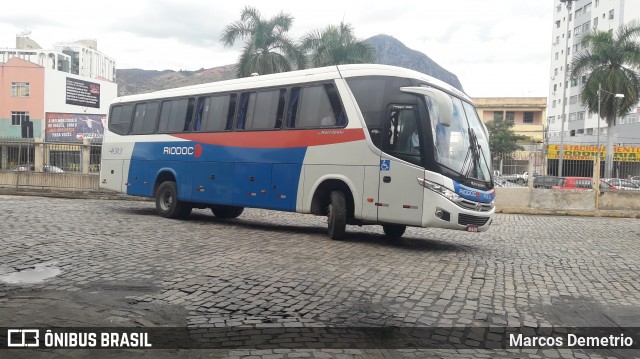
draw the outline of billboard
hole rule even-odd
[[[598,146],[592,145],[564,145],[563,159],[568,160],[593,160],[598,152]],[[614,146],[614,161],[629,162],[640,162],[640,147],[628,146]],[[548,159],[558,159],[560,147],[559,145],[548,145]],[[606,154],[606,146],[600,146],[600,154],[601,160],[605,160]]]
[[[68,77],[66,79],[66,104],[88,107],[95,108],[100,108],[100,84]]]
[[[58,113],[46,113],[45,117],[46,121],[45,136],[45,141],[58,142],[82,142],[85,138],[93,142],[102,142],[104,131],[104,125],[106,121],[106,115],[94,114],[80,114]]]

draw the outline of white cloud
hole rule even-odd
[[[31,38],[44,47],[50,47],[53,43],[86,38],[96,38],[101,51],[115,59],[119,68],[194,70],[233,63],[237,60],[239,45],[227,50],[217,41],[224,26],[238,19],[244,5],[255,6],[266,19],[284,10],[295,18],[290,35],[296,39],[311,30],[344,21],[352,24],[358,36],[364,38],[383,33],[394,37],[413,49],[422,52],[459,77],[465,89],[471,96],[547,96],[553,4],[552,0],[521,2],[510,0],[463,0],[444,2],[401,0],[379,3],[365,0],[310,2],[286,0],[270,2],[247,0],[243,3],[199,0],[154,0],[132,1],[114,0],[97,6],[93,3],[64,0],[52,1],[34,0],[27,6],[11,6],[0,12],[0,47],[14,47],[15,35],[26,28],[32,31]]]

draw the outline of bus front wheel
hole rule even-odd
[[[382,225],[383,229],[384,232],[387,237],[394,239],[400,238],[404,233],[406,229],[406,225],[383,224],[385,225]]]
[[[328,233],[330,238],[338,240],[343,238],[346,230],[347,214],[347,207],[344,193],[341,191],[332,191],[330,195],[330,202],[327,209],[328,223]]]
[[[156,209],[159,215],[166,218],[183,218],[187,216],[191,213],[192,207],[187,203],[178,200],[177,184],[173,181],[164,181],[157,189],[155,198],[156,202]]]

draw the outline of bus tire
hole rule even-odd
[[[383,230],[386,236],[392,239],[396,239],[401,237],[405,233],[406,227],[405,225],[386,224],[382,225],[383,229]]]
[[[327,209],[328,225],[328,233],[330,238],[333,239],[338,240],[343,238],[346,230],[347,214],[347,207],[344,193],[341,191],[332,191],[330,195],[330,202]]]
[[[223,219],[227,219],[236,218],[243,213],[244,207],[228,206],[221,205],[217,206],[211,206],[211,210],[215,217]]]
[[[187,216],[191,213],[192,208],[188,203],[178,200],[177,184],[173,181],[166,181],[161,183],[156,192],[155,200],[156,204],[156,209],[159,215],[166,218],[183,218]]]

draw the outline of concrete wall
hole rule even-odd
[[[22,188],[55,189],[82,190],[99,190],[99,175],[90,175],[71,173],[49,173],[27,172],[0,172],[0,186]]]
[[[592,190],[561,190],[500,187],[496,189],[496,207],[498,211],[509,210],[534,210],[565,211],[569,210],[580,211],[591,211],[596,210],[596,192]],[[598,210],[613,210],[640,211],[640,191],[620,191],[607,191],[601,194],[600,193]]]

